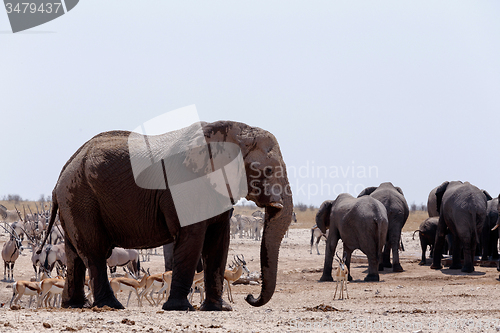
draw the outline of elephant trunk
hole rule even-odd
[[[277,275],[279,250],[281,242],[291,222],[293,206],[292,198],[288,183],[287,181],[282,196],[283,205],[273,205],[272,203],[265,208],[265,222],[261,245],[260,259],[261,263],[261,271],[262,283],[261,292],[257,300],[250,293],[245,299],[250,305],[258,307],[264,305],[270,300],[274,293],[276,285],[276,279]]]

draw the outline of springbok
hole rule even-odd
[[[44,300],[45,307],[48,307],[48,303],[50,303],[50,301],[55,295],[53,306],[54,308],[57,300],[57,296],[61,296],[64,288],[65,280],[59,277],[55,278],[46,278],[41,280],[40,285],[40,292],[38,298],[38,307],[42,307],[42,303]]]
[[[155,306],[156,304],[153,297],[153,293],[158,290],[158,291],[162,288],[164,284],[163,275],[169,272],[164,272],[166,273],[160,273],[149,275],[146,280],[146,283],[145,288],[140,295],[140,296],[145,298],[150,304],[151,306]],[[151,300],[147,297],[147,293],[150,293],[150,296]],[[148,270],[148,275],[149,273],[149,268]]]
[[[200,299],[202,304],[204,300],[204,271],[200,271],[202,272],[195,273],[195,275],[193,279],[193,282],[190,293],[189,292],[188,299],[191,304],[195,290],[198,290],[200,294]]]
[[[4,261],[4,281],[14,281],[13,275],[13,271],[15,262],[19,256],[19,255],[23,249],[21,239],[17,235],[16,231],[13,229],[11,231],[2,226],[11,236],[9,240],[4,243],[2,250],[2,257]],[[8,274],[8,280],[6,279]]]
[[[312,250],[314,242],[315,237],[317,239],[316,244],[317,254],[320,255],[319,248],[318,246],[320,242],[323,237],[327,240],[329,232],[329,229],[327,230],[325,234],[323,234],[319,228],[318,229],[317,225],[314,225],[311,229],[311,243],[310,254],[312,254]]]
[[[135,291],[137,298],[139,307],[142,307],[142,303],[140,294],[138,289],[144,288],[148,277],[148,274],[145,273],[140,282],[133,278],[123,277],[118,277],[110,279],[110,284],[116,298],[116,296],[119,291],[129,291],[129,293],[126,306],[128,307],[129,302],[132,292]],[[130,274],[133,276],[135,275]]]
[[[349,298],[347,290],[347,287],[349,271],[346,265],[345,264],[345,254],[343,259],[342,259],[338,256],[337,252],[336,255],[338,259],[335,259],[338,261],[339,265],[336,271],[334,279],[335,279],[336,283],[336,287],[335,291],[334,298],[335,299],[339,282],[340,284],[340,288],[339,299],[344,299],[343,292],[345,288],[345,290],[347,299]]]
[[[172,277],[172,271],[167,271],[162,274],[163,284],[162,288],[158,291],[158,295],[156,305],[159,305],[161,301],[165,298],[168,299],[170,292]]]
[[[224,287],[222,295],[227,287],[228,293],[228,298],[231,303],[234,303],[231,290],[230,284],[234,282],[240,278],[244,270],[248,274],[250,273],[246,266],[246,263],[242,254],[240,259],[238,254],[234,259],[233,263],[234,267],[230,270],[225,270],[224,277]]]
[[[13,293],[12,298],[10,302],[10,307],[14,303],[15,305],[24,294],[31,297],[29,303],[28,308],[30,307],[32,302],[33,296],[38,296],[41,290],[40,286],[40,282],[22,281],[17,281],[12,285]]]

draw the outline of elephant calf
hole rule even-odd
[[[429,246],[430,252],[429,258],[433,258],[434,248],[435,239],[438,225],[439,217],[429,217],[424,221],[420,224],[419,229],[413,233],[419,232],[419,236],[422,252],[421,263],[420,261],[419,265],[426,265],[426,258],[425,253],[428,245]],[[450,241],[451,235],[448,233],[445,240],[447,240],[443,246],[443,254],[447,254]]]
[[[383,204],[370,196],[365,196],[358,198],[354,198],[349,194],[345,193],[339,195],[335,201],[325,201],[321,206],[316,216],[316,221],[317,225],[324,234],[329,227],[329,235],[327,241],[323,274],[320,281],[333,281],[332,272],[332,264],[338,240],[342,238],[347,267],[350,273],[350,265],[351,255],[355,249],[359,249],[367,256],[369,265],[368,274],[364,280],[367,281],[379,281],[378,265],[382,255],[382,250],[386,241],[388,225],[387,211]],[[347,279],[352,280],[351,274]]]

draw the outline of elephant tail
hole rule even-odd
[[[51,233],[53,227],[56,219],[58,208],[58,204],[56,195],[54,189],[52,196],[52,206],[51,215],[48,227],[46,233],[45,237],[37,252],[38,256],[39,255],[47,240],[47,239]]]
[[[412,236],[412,240],[414,240],[414,237],[415,233],[421,231],[419,230],[415,230]]]

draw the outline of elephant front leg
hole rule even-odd
[[[77,254],[75,249],[66,237],[65,244],[65,249],[67,260],[67,273],[65,285],[63,290],[61,307],[66,308],[77,308],[90,307],[90,304],[85,295],[84,291],[85,275],[86,268],[82,259]]]
[[[197,266],[203,246],[206,229],[206,222],[200,222],[195,224],[181,228],[175,243],[173,255],[173,262],[172,279],[169,297],[167,301],[163,304],[162,309],[166,311],[194,311],[193,307],[189,302],[187,298],[191,288],[193,281],[195,270]]]
[[[332,272],[333,257],[335,253],[336,247],[338,242],[338,238],[337,231],[331,229],[328,237],[326,247],[324,264],[323,273],[319,281],[320,282],[324,282],[328,281],[329,282],[333,281]]]
[[[224,275],[228,252],[230,237],[229,218],[227,222],[214,224],[208,227],[203,250],[203,259],[205,275],[205,284],[206,298],[203,302],[200,310],[205,311],[232,311],[232,307],[222,299],[223,286],[224,282]]]

